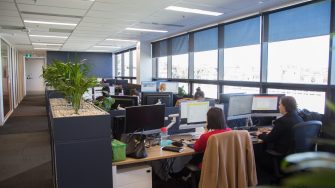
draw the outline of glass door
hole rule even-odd
[[[1,40],[1,53],[2,71],[2,86],[3,102],[4,116],[6,120],[6,117],[12,108],[11,97],[11,93],[10,76],[9,57],[9,50],[10,50],[9,46],[5,41]]]

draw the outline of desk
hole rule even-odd
[[[184,147],[184,151],[182,152],[178,152],[164,151],[160,149],[160,146],[156,146],[148,148],[147,147],[147,151],[148,157],[140,159],[128,158],[127,156],[126,160],[112,163],[113,166],[117,166],[130,164],[139,163],[157,160],[169,158],[171,158],[183,156],[192,155],[196,153],[194,150],[188,147]]]
[[[112,163],[113,179],[113,187],[116,188],[118,187],[118,171],[117,167],[128,165],[132,166],[141,163],[157,160],[169,158],[173,158],[178,157],[192,155],[197,153],[192,149],[188,147],[184,146],[184,151],[182,152],[177,152],[165,151],[161,150],[160,146],[155,146],[153,147],[147,148],[147,152],[148,156],[145,158],[140,159],[128,158],[127,156],[126,160]]]

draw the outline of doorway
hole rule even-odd
[[[43,69],[42,69],[45,64],[46,61],[45,58],[25,58],[25,69],[26,87],[26,91],[27,95],[33,95],[40,94],[44,94],[45,88],[44,81],[42,77]]]

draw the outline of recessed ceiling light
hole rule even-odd
[[[114,41],[127,42],[138,42],[136,40],[132,40],[120,39],[105,39],[109,41]]]
[[[165,33],[169,31],[161,30],[155,30],[149,29],[135,28],[126,28],[126,30],[139,31],[150,32],[154,32]]]
[[[29,35],[29,37],[34,37],[49,38],[61,38],[65,39],[69,37],[67,36],[57,36],[43,35]]]
[[[120,48],[122,47],[114,46],[92,46],[95,48]]]
[[[34,48],[34,50],[59,50],[59,48]]]
[[[61,46],[64,44],[54,43],[32,43],[32,45],[42,45],[47,46],[45,45],[54,46]]]
[[[57,25],[62,25],[71,26],[75,26],[78,24],[72,23],[68,23],[54,22],[40,21],[28,20],[24,20],[25,23],[33,23],[42,24]]]
[[[174,6],[169,6],[164,9],[169,10],[183,12],[191,13],[200,14],[214,16],[219,16],[223,14],[224,13],[215,12],[211,11],[207,11],[198,9],[194,9],[182,7]]]

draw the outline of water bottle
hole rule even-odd
[[[161,129],[160,138],[160,146],[161,148],[169,145],[173,142],[172,141],[168,139],[167,129],[166,127],[162,127]]]

